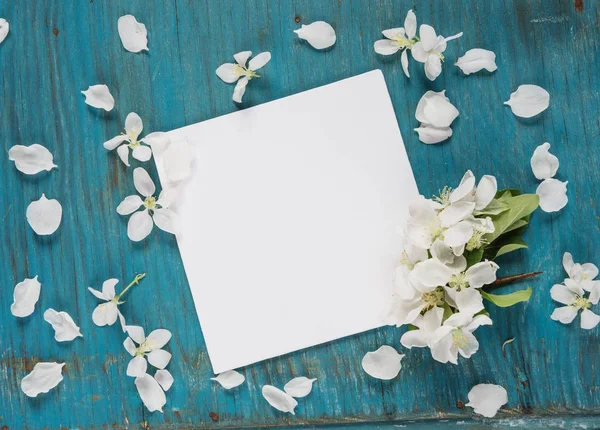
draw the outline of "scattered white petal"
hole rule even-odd
[[[46,393],[59,384],[63,379],[62,373],[63,363],[49,362],[51,363],[40,362],[35,365],[33,371],[24,377],[21,381],[21,390],[29,397],[35,397],[41,393]]]
[[[542,180],[554,177],[559,167],[559,161],[557,157],[549,152],[550,144],[546,142],[536,148],[530,161],[532,170],[536,178]]]
[[[87,90],[82,92],[86,98],[85,103],[93,107],[98,108],[104,109],[106,111],[111,111],[114,107],[115,102],[113,97],[110,92],[109,87],[103,84],[96,85],[90,86]]]
[[[520,85],[516,91],[512,93],[509,100],[503,103],[509,105],[513,113],[517,116],[525,118],[530,118],[544,111],[549,106],[550,94],[544,89],[535,85]]]
[[[39,299],[41,289],[41,285],[38,280],[36,275],[34,278],[30,279],[27,278],[23,281],[17,284],[14,289],[14,301],[11,307],[11,313],[17,317],[25,317],[31,315],[35,309],[35,305]]]
[[[401,361],[404,356],[403,354],[399,354],[394,348],[385,345],[373,352],[367,352],[362,360],[362,366],[366,373],[375,378],[385,380],[389,380],[395,378],[401,370]]]
[[[7,36],[9,32],[9,24],[4,18],[0,18],[0,44],[2,43]]]
[[[147,366],[147,360],[142,356],[136,356],[130,360],[127,367],[126,375],[132,377],[140,377],[146,374]]]
[[[148,50],[147,43],[148,43],[147,36],[147,31],[145,25],[141,23],[139,23],[133,15],[126,15],[118,18],[118,32],[124,48],[130,52],[137,53],[143,50]]]
[[[485,417],[490,418],[494,417],[499,409],[508,402],[508,397],[507,392],[502,386],[491,384],[478,384],[471,389],[468,395],[469,402],[465,405],[474,409],[474,412]]]
[[[301,398],[306,396],[312,391],[312,387],[313,383],[318,379],[315,378],[311,379],[304,377],[296,377],[289,381],[284,387],[284,391],[288,394],[295,398]]]
[[[436,92],[429,90],[420,99],[416,109],[415,116],[418,121],[425,125],[441,128],[449,127],[458,116],[459,112],[446,96],[444,90],[440,92]]]
[[[171,374],[168,370],[160,369],[161,370],[157,370],[154,377],[163,389],[164,391],[168,391],[172,385],[174,381],[174,379]]]
[[[449,127],[442,128],[438,128],[430,126],[423,126],[414,129],[419,134],[419,139],[422,143],[429,144],[436,144],[441,142],[447,139],[452,136],[452,129]]]
[[[164,391],[156,380],[148,374],[144,374],[143,376],[136,377],[135,384],[141,399],[147,409],[151,412],[158,411],[163,412],[162,409],[166,402],[166,397]]]
[[[455,65],[461,69],[464,74],[468,75],[479,71],[485,69],[489,72],[497,71],[496,58],[495,52],[483,49],[476,48],[468,51],[456,61]]]
[[[14,161],[17,169],[23,173],[30,175],[34,175],[42,171],[49,171],[57,167],[53,162],[53,156],[48,149],[41,145],[37,144],[34,144],[28,147],[21,145],[14,145],[9,151],[9,160]]]
[[[55,332],[55,340],[59,342],[70,341],[74,340],[77,337],[83,337],[79,327],[75,323],[69,314],[63,311],[59,312],[49,307],[43,314],[44,320],[51,324]]]
[[[302,25],[301,28],[293,31],[301,38],[305,40],[314,48],[319,50],[328,48],[334,45],[336,41],[336,33],[332,26],[326,22],[322,21],[317,21],[307,25]]]
[[[562,182],[556,179],[550,178],[551,179],[546,179],[537,187],[536,194],[540,197],[539,205],[542,210],[546,212],[556,212],[563,208],[568,203],[567,188],[568,181]]]
[[[47,199],[43,193],[40,199],[29,204],[26,211],[26,217],[29,224],[36,234],[41,235],[49,235],[55,232],[59,227],[62,217],[62,207],[58,201],[54,199]]]
[[[294,409],[299,404],[293,397],[281,390],[273,386],[269,385],[262,386],[262,394],[269,404],[276,409],[282,412],[288,412],[295,415]]]
[[[180,141],[172,142],[164,152],[162,160],[164,172],[169,182],[176,182],[184,180],[190,176],[192,171],[192,165],[195,155],[193,148],[186,140]]]
[[[245,376],[234,370],[230,370],[219,374],[210,380],[217,381],[224,389],[230,389],[236,387],[240,385],[245,381]]]

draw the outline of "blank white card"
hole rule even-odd
[[[218,373],[382,326],[384,316],[392,294],[394,269],[398,265],[401,252],[399,229],[406,221],[408,202],[419,195],[382,73],[377,70],[355,77],[169,132],[170,141],[188,140],[195,152],[192,177],[185,182],[175,210],[180,214],[182,225],[177,240],[214,372]],[[159,154],[156,160],[162,184],[166,181]]]

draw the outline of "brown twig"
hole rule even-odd
[[[486,289],[491,289],[499,287],[508,284],[517,282],[537,276],[544,272],[539,271],[537,272],[532,272],[526,273],[497,278],[494,282],[486,286]]]

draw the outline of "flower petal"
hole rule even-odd
[[[520,85],[516,91],[512,93],[509,100],[503,103],[509,105],[513,113],[517,116],[525,118],[530,118],[542,112],[548,108],[550,97],[549,93],[541,87],[534,85]]]
[[[587,330],[595,328],[600,322],[600,316],[597,315],[588,309],[584,309],[581,314],[581,328],[583,329],[587,329]]]
[[[219,374],[215,377],[210,379],[219,383],[223,388],[227,389],[231,389],[240,385],[245,381],[245,376],[234,370],[228,370],[230,371],[223,372]]]
[[[58,312],[51,308],[49,308],[43,313],[44,320],[51,324],[55,332],[55,340],[59,342],[67,341],[71,341],[78,337],[83,337],[79,328],[68,313],[63,311]]]
[[[471,389],[468,395],[469,402],[465,405],[474,409],[474,412],[480,415],[490,418],[494,417],[499,409],[508,402],[508,397],[507,392],[502,386],[491,384],[478,384]]]
[[[307,25],[302,25],[300,29],[294,30],[294,32],[298,35],[300,39],[306,40],[312,47],[319,50],[328,48],[334,45],[336,41],[336,33],[332,26],[326,22],[322,21],[317,21]]]
[[[424,51],[428,52],[432,50],[437,45],[438,41],[436,33],[433,27],[429,26],[431,25],[422,24],[419,29],[419,33],[421,42],[422,42]]]
[[[407,51],[406,49],[402,51],[401,58],[401,64],[404,74],[409,78],[410,78],[410,74],[408,68],[408,58]]]
[[[246,90],[246,87],[249,81],[247,77],[244,77],[238,81],[234,89],[232,97],[232,100],[237,103],[241,103]]]
[[[444,242],[449,246],[453,248],[457,248],[467,243],[473,234],[473,228],[468,221],[462,221],[457,224],[447,229],[444,233]]]
[[[88,290],[96,297],[103,300],[107,300],[104,296],[102,292],[94,289],[90,287],[88,287]]]
[[[179,231],[180,224],[178,215],[170,209],[166,208],[162,209],[156,209],[153,214],[153,220],[157,227],[166,232],[173,234],[177,234]]]
[[[132,340],[139,344],[141,344],[145,341],[145,337],[144,330],[141,326],[131,326],[131,325],[126,327],[127,332],[129,336],[130,336]]]
[[[559,307],[555,309],[551,315],[551,319],[557,321],[561,322],[563,324],[570,324],[574,320],[577,315],[577,309],[573,306],[565,306],[563,307]]]
[[[152,151],[150,147],[148,146],[143,145],[139,144],[141,145],[135,147],[132,152],[132,156],[136,159],[142,162],[147,162],[145,161],[151,160],[150,159],[152,155]]]
[[[385,39],[381,39],[376,41],[373,46],[376,53],[382,55],[392,55],[396,53],[400,50],[400,47],[394,44],[392,40]],[[405,51],[404,50],[403,55]]]
[[[103,84],[89,86],[87,90],[81,92],[85,97],[85,103],[93,107],[98,108],[104,109],[106,111],[111,111],[114,107],[115,102],[113,97],[110,92],[109,87]]]
[[[163,412],[162,409],[166,402],[166,397],[164,391],[156,380],[148,374],[144,374],[143,376],[140,376],[135,379],[135,384],[139,395],[143,403],[150,412],[158,411]]]
[[[391,346],[384,345],[375,351],[366,353],[361,362],[363,368],[366,373],[375,378],[385,380],[389,380],[395,378],[401,370],[401,361],[405,355],[399,353]]]
[[[415,37],[417,28],[417,21],[416,16],[412,10],[412,9],[407,12],[404,23],[404,28],[408,39],[411,39]]]
[[[104,148],[108,150],[113,150],[123,143],[124,142],[128,140],[127,136],[123,134],[121,134],[117,136],[103,143]]]
[[[496,279],[496,273],[499,268],[497,264],[492,261],[485,260],[472,266],[467,270],[465,274],[470,286],[474,288],[480,288],[485,285],[493,283]]]
[[[172,385],[174,381],[174,379],[169,371],[164,369],[161,369],[157,370],[154,377],[155,379],[160,385],[165,392],[169,390]]]
[[[432,54],[427,57],[424,68],[426,76],[430,81],[434,81],[441,73],[442,69],[442,63],[440,58],[438,55]]]
[[[128,196],[118,205],[116,210],[118,214],[123,215],[128,215],[138,210],[143,204],[143,200],[137,194]]]
[[[412,55],[415,60],[421,63],[425,63],[427,61],[429,54],[424,50],[422,42],[418,42],[413,45],[413,46],[411,50]]]
[[[439,286],[443,286],[447,284],[453,274],[453,271],[437,259],[428,259],[415,265],[411,275],[420,283],[427,287],[433,288]]]
[[[155,367],[159,369],[164,369],[168,364],[172,358],[172,354],[167,351],[161,349],[157,349],[150,352],[147,357],[149,363]]]
[[[311,379],[304,377],[296,377],[289,381],[284,387],[284,391],[291,396],[295,398],[302,398],[308,395],[312,391],[312,387],[313,383],[318,379],[315,378]]]
[[[420,330],[410,330],[406,332],[401,336],[400,343],[406,348],[410,349],[414,347],[418,347],[420,348],[428,346],[428,337],[427,333],[423,330],[419,329]]]
[[[118,312],[117,305],[112,302],[107,302],[97,306],[94,310],[92,314],[92,319],[95,324],[100,327],[108,325],[110,326],[115,323],[118,317]]]
[[[563,256],[562,263],[565,271],[571,276],[571,271],[574,265],[572,254],[568,252],[565,252]]]
[[[164,329],[155,329],[147,336],[145,344],[148,346],[153,350],[156,349],[160,349],[168,343],[172,336],[171,331]]]
[[[442,128],[438,128],[431,126],[426,125],[422,125],[421,127],[413,129],[419,134],[419,139],[422,143],[429,144],[436,144],[441,142],[447,139],[452,136],[452,130],[450,127]]]
[[[123,315],[118,309],[118,306],[117,308],[117,312],[119,321],[123,332],[125,333],[126,331],[126,323],[125,319]]]
[[[554,177],[559,167],[559,162],[558,158],[549,152],[550,144],[546,142],[536,148],[530,161],[532,170],[536,178],[542,180]]]
[[[536,193],[539,197],[539,205],[542,210],[546,212],[556,212],[563,208],[568,203],[567,188],[568,181],[562,182],[556,179],[550,178],[551,179],[546,179],[536,188]]]
[[[574,303],[577,297],[575,293],[572,290],[561,284],[555,284],[550,290],[550,294],[553,300],[566,305],[570,305]]]
[[[459,201],[448,206],[439,213],[439,218],[443,227],[451,227],[459,222],[464,220],[472,215],[475,208],[475,203],[466,201]]]
[[[451,203],[457,202],[463,199],[468,196],[472,193],[475,187],[475,178],[471,170],[468,170],[463,176],[459,185],[450,195],[449,199]]]
[[[51,362],[47,363],[43,362],[39,362],[34,367],[33,371],[24,377],[21,381],[21,390],[29,397],[35,397],[41,393],[46,393],[59,384],[63,380],[62,369],[65,363],[61,363]]]
[[[39,299],[41,289],[41,285],[38,279],[38,275],[30,279],[27,278],[15,286],[13,296],[14,300],[11,306],[11,313],[17,317],[25,317],[32,314]]]
[[[443,91],[429,96],[424,99],[423,114],[426,124],[439,128],[449,127],[458,116],[459,112],[454,105],[451,104],[449,100],[445,95],[445,91]]]
[[[489,72],[497,71],[496,58],[495,52],[479,48],[475,48],[468,51],[456,61],[455,65],[460,68],[465,75],[477,72],[485,68]]]
[[[262,386],[262,394],[269,404],[276,409],[282,412],[288,412],[295,416],[294,408],[299,404],[293,397],[281,390],[273,386],[269,385]]]
[[[134,112],[130,112],[127,116],[125,122],[125,129],[128,136],[132,142],[136,141],[139,136],[143,130],[143,124],[142,120],[138,114]]]
[[[135,356],[129,361],[126,372],[127,376],[134,377],[138,377],[142,376],[146,373],[147,367],[147,363],[146,359],[142,356]]]
[[[156,191],[154,183],[145,169],[140,167],[134,169],[133,175],[134,185],[136,189],[142,196],[147,197],[153,196]]]
[[[235,73],[236,68],[236,64],[230,63],[225,63],[218,67],[215,72],[218,77],[222,80],[227,83],[231,83],[236,82],[240,78],[239,74]]]
[[[463,288],[459,291],[447,288],[446,291],[452,300],[455,302],[456,306],[460,312],[460,314],[473,315],[484,309],[483,300],[481,294],[476,288],[471,287],[469,288]]]
[[[165,174],[169,182],[176,182],[185,180],[192,174],[192,166],[195,156],[195,152],[190,144],[185,140],[181,141],[172,142],[166,150],[163,155],[162,161]]]
[[[151,233],[154,224],[152,218],[149,214],[147,210],[136,212],[130,217],[127,228],[127,232],[129,239],[135,242],[138,242],[144,239]]]
[[[271,53],[269,52],[261,52],[249,61],[248,65],[248,69],[254,71],[255,71],[261,68],[269,62],[271,58]]]
[[[238,53],[234,54],[234,59],[236,60],[237,64],[245,68],[248,60],[252,54],[252,51],[243,51]]]
[[[0,44],[4,41],[7,36],[9,32],[9,28],[10,28],[9,24],[4,18],[0,18]]]
[[[53,156],[48,149],[41,145],[37,144],[30,145],[32,146],[14,145],[9,151],[9,160],[14,161],[17,169],[23,173],[29,175],[34,175],[42,171],[49,171],[57,167],[53,162]]]
[[[102,292],[103,296],[106,300],[112,300],[115,296],[115,286],[118,284],[119,280],[115,278],[111,278],[103,282],[102,288]]]
[[[475,196],[476,210],[482,210],[486,208],[491,202],[494,198],[497,191],[497,182],[495,177],[490,175],[484,175],[480,180],[476,190]]]
[[[170,144],[170,140],[167,133],[163,132],[154,132],[149,134],[139,141],[150,146],[155,154],[162,154]]]
[[[131,337],[127,337],[123,343],[123,345],[126,350],[131,356],[135,356],[136,352],[136,347]]]
[[[26,211],[26,217],[29,224],[36,234],[41,235],[49,235],[55,232],[59,227],[62,217],[62,206],[56,199],[47,199],[44,193],[40,199],[29,204]]]
[[[400,39],[405,39],[406,37],[406,33],[404,28],[402,27],[396,27],[398,28],[394,28],[383,30],[382,33],[384,37],[393,41],[393,40]]]
[[[144,24],[137,22],[136,18],[132,15],[127,15],[119,17],[118,21],[118,32],[123,46],[127,51],[137,53],[143,50],[148,50],[147,43],[148,43],[147,36],[147,31]]]
[[[128,145],[122,145],[117,148],[117,153],[122,162],[128,167],[130,166],[129,159],[129,149]]]

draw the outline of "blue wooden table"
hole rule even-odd
[[[510,1],[419,3],[381,0],[205,1],[166,0],[106,1],[20,0],[0,3],[0,15],[10,22],[11,33],[0,47],[0,235],[0,425],[2,429],[79,428],[167,428],[244,427],[364,423],[358,428],[374,428],[393,421],[430,420],[431,426],[446,426],[442,419],[480,429],[471,409],[464,407],[470,387],[480,382],[497,383],[507,388],[510,400],[495,424],[529,427],[552,425],[600,425],[600,330],[585,331],[551,321],[550,287],[565,277],[560,263],[563,251],[570,250],[578,261],[600,263],[600,99],[599,6],[589,1]],[[219,80],[214,71],[234,53],[244,50],[271,51],[273,58],[247,92],[242,109],[378,68],[383,70],[419,188],[428,197],[445,184],[456,184],[467,169],[496,176],[501,187],[517,187],[533,193],[537,184],[528,163],[535,147],[548,140],[562,163],[557,178],[568,181],[569,205],[557,214],[536,213],[526,237],[531,247],[500,260],[502,275],[542,269],[543,275],[529,283],[535,292],[530,302],[503,310],[489,307],[494,325],[477,331],[482,347],[474,357],[455,366],[434,362],[427,350],[408,350],[400,377],[387,383],[367,376],[359,366],[364,353],[385,344],[399,347],[400,329],[384,328],[243,368],[247,383],[229,393],[214,383],[202,334],[174,237],[157,231],[139,245],[128,241],[125,218],[116,215],[115,206],[132,191],[132,172],[101,144],[121,131],[127,112],[139,112],[147,131],[170,130],[237,110],[231,99],[232,88]],[[129,295],[122,312],[148,330],[166,328],[172,331],[170,369],[176,380],[163,414],[146,412],[126,371],[129,357],[122,345],[124,337],[119,327],[97,328],[90,317],[98,301],[86,290],[113,276],[126,282],[142,271],[148,275]],[[411,61],[411,80],[403,77],[399,55],[383,59],[372,50],[383,29],[402,25],[407,9],[415,8],[419,23],[430,23],[445,36],[464,31],[464,37],[449,44],[443,73],[433,84],[425,79],[421,64]],[[451,140],[434,147],[418,142],[414,114],[418,100],[427,89],[444,90],[460,111]],[[281,385],[299,374],[319,378],[311,395],[301,400],[295,417],[270,408],[259,392],[263,384]],[[42,143],[54,153],[59,169],[30,178],[19,173],[6,154],[11,145]],[[61,201],[64,211],[61,228],[51,237],[37,237],[25,221],[25,209],[43,193]],[[519,84],[539,84],[551,93],[550,108],[534,120],[520,120],[503,103]],[[20,381],[38,361],[65,361],[65,380],[48,394],[30,400],[19,390]],[[43,290],[34,314],[22,320],[9,314],[14,284],[39,274]],[[149,53],[133,54],[123,50],[117,31],[117,18],[130,12],[149,28]],[[337,44],[326,52],[317,52],[296,38],[293,29],[316,20],[328,20],[337,31]],[[478,46],[496,51],[499,70],[465,77],[452,63],[467,50]],[[70,312],[85,336],[64,345],[54,341],[52,328],[42,319],[42,312],[49,307]],[[86,106],[80,91],[96,83],[107,83],[116,99],[116,108],[110,114]],[[501,352],[502,343],[510,337],[516,340]]]

